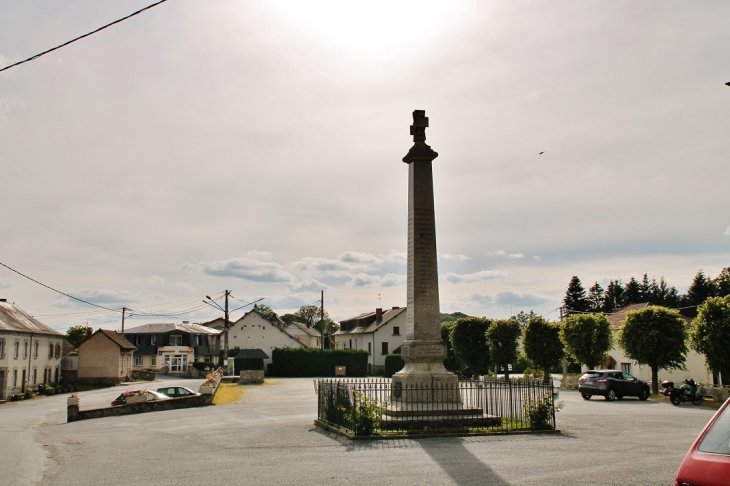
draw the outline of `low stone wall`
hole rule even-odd
[[[197,396],[176,398],[165,400],[147,402],[131,403],[119,406],[106,408],[86,410],[79,410],[79,405],[67,404],[67,422],[71,422],[88,419],[134,414],[167,410],[190,408],[212,405],[214,394],[206,394]]]
[[[700,386],[698,392],[704,396],[712,397],[714,402],[724,402],[728,397],[730,393],[730,388],[725,387],[713,386]]]
[[[238,382],[240,384],[264,384],[264,370],[245,370],[240,372],[240,376]]]
[[[116,386],[122,383],[123,379],[119,377],[112,377],[104,378],[97,377],[93,378],[77,378],[76,383],[80,385],[84,385],[99,388]]]
[[[133,380],[154,381],[156,377],[156,373],[151,371],[137,370],[131,371],[131,376]]]

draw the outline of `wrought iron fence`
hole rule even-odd
[[[490,379],[440,384],[408,384],[381,378],[377,379],[315,379],[315,388],[318,395],[318,423],[332,427],[356,436],[380,436],[425,433],[429,434],[506,432],[524,430],[555,430],[555,416],[554,389],[551,381],[546,383],[538,379]]]

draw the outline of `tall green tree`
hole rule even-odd
[[[560,329],[560,338],[564,346],[566,355],[579,363],[583,363],[592,369],[605,361],[613,343],[611,324],[604,315],[592,314],[574,314],[567,317],[563,322]]]
[[[670,369],[684,368],[687,351],[687,340],[686,323],[677,311],[658,306],[650,306],[643,309],[628,312],[626,318],[619,331],[618,338],[620,344],[628,357],[640,363],[650,366],[652,373],[652,393],[658,393],[658,372],[659,368]]]
[[[541,316],[535,316],[531,317],[524,330],[523,345],[526,356],[539,368],[543,370],[544,377],[545,381],[549,380],[549,375],[550,369],[559,364],[564,356],[564,350],[563,345],[560,339],[560,326],[555,323],[551,323]]]
[[[730,296],[708,298],[698,309],[698,314],[692,323],[690,333],[690,346],[698,352],[705,355],[707,366],[715,373],[722,373],[724,383],[730,381],[730,333]]]
[[[263,317],[268,320],[273,320],[277,318],[276,313],[268,305],[262,304],[255,304],[253,309],[257,312]]]
[[[622,303],[623,306],[635,304],[642,303],[642,296],[641,287],[638,281],[632,276],[629,281],[626,285],[624,289]]]
[[[641,283],[639,285],[640,296],[641,302],[649,302],[651,298],[651,284],[648,278],[647,273],[644,273]]]
[[[725,267],[720,273],[713,281],[713,283],[715,288],[716,296],[721,297],[725,296],[730,295],[730,267]]]
[[[580,280],[577,276],[573,276],[568,286],[563,302],[564,306],[565,306],[567,315],[569,315],[575,312],[585,312],[589,310],[589,303],[586,297],[586,292]]]
[[[76,348],[85,340],[91,328],[82,324],[77,326],[72,326],[67,329],[66,336],[69,342]]]
[[[489,348],[486,337],[486,332],[492,321],[482,317],[468,317],[458,319],[454,324],[451,330],[449,337],[453,349],[456,356],[466,367],[468,372],[473,376],[478,375],[484,375],[488,373],[491,365]]]
[[[532,317],[536,315],[533,310],[529,310],[531,311],[528,313],[523,312],[525,311],[521,311],[516,315],[514,317],[518,322],[522,330],[523,329],[524,329],[527,324]]]
[[[603,312],[610,313],[624,305],[623,290],[623,285],[620,279],[615,280],[610,280],[608,285],[604,294],[604,299]]]
[[[518,341],[522,333],[522,330],[519,323],[515,318],[507,319],[494,320],[485,333],[489,347],[491,359],[493,362],[503,368],[505,379],[509,379],[509,364],[516,363],[518,356]]]
[[[595,282],[593,286],[589,290],[587,299],[589,303],[589,310],[592,312],[600,312],[603,310],[604,300],[604,295],[605,291],[598,282]]]
[[[306,327],[312,328],[322,320],[321,311],[321,307],[314,305],[307,305],[300,307],[300,309],[294,313],[294,320],[295,320],[308,326]],[[324,309],[324,319],[326,320],[330,318],[328,312]]]
[[[708,298],[714,295],[715,288],[712,280],[705,276],[703,271],[699,270],[689,287],[685,299],[685,304],[689,306],[700,305]]]

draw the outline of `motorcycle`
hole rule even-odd
[[[668,396],[672,404],[676,406],[683,402],[691,402],[696,405],[702,404],[704,397],[699,392],[696,384],[692,378],[684,381],[684,383],[679,387],[675,387],[674,382],[667,380],[662,383],[663,390],[662,392],[664,396]]]

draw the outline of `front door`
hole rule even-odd
[[[4,370],[0,370],[0,400],[4,400],[5,399],[6,387],[6,371]]]

